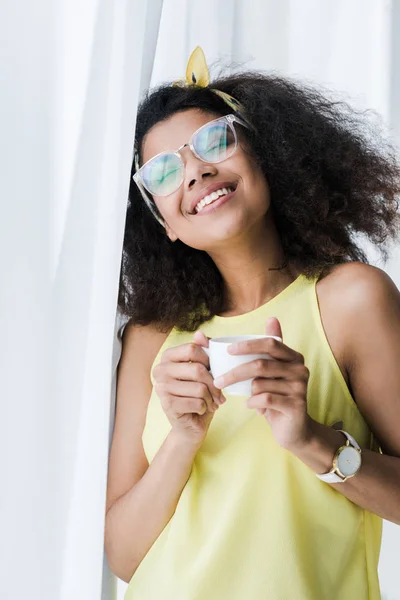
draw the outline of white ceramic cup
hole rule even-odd
[[[257,339],[271,338],[282,341],[280,337],[268,335],[243,335],[241,336],[234,336],[220,337],[209,339],[209,348],[201,347],[206,352],[210,359],[210,371],[214,379],[226,373],[232,369],[244,363],[250,362],[260,358],[274,360],[269,354],[254,354],[232,355],[228,353],[227,349],[232,343]],[[223,389],[226,394],[238,396],[246,396],[250,397],[252,394],[252,382],[254,378],[233,384]]]

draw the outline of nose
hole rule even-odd
[[[201,160],[194,155],[189,148],[184,148],[183,153],[181,150],[181,155],[185,164],[185,173],[184,184],[186,189],[192,189],[197,182],[201,182],[202,180],[215,175],[218,173],[217,165],[212,163],[207,163]]]

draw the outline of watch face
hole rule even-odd
[[[345,477],[355,474],[359,468],[361,464],[361,456],[360,452],[350,446],[344,448],[340,453],[337,462],[337,466],[340,471]]]

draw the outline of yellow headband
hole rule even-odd
[[[173,83],[174,86],[187,87],[191,86],[208,87],[210,82],[210,77],[204,53],[201,47],[197,46],[192,53],[189,58],[186,69],[186,78],[178,80]],[[245,113],[245,110],[242,104],[230,95],[214,88],[209,89],[221,97],[224,102],[233,110]]]

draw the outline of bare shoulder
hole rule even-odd
[[[331,269],[329,273],[321,278],[317,284],[318,297],[325,303],[334,305],[348,311],[352,311],[354,308],[371,305],[372,302],[385,302],[385,298],[390,297],[396,297],[398,291],[396,285],[387,273],[381,269],[377,267],[359,262],[352,262],[337,265]]]
[[[136,349],[140,349],[143,354],[144,359],[148,361],[152,359],[154,360],[159,350],[165,341],[171,331],[160,331],[158,327],[152,324],[143,326],[130,323],[129,322],[124,331],[122,338],[122,348],[121,361],[126,359],[126,357],[131,355]]]
[[[356,333],[355,328],[360,326],[360,318],[367,320],[371,310],[382,312],[388,310],[388,305],[399,301],[399,294],[396,286],[387,273],[377,267],[359,262],[353,262],[336,265],[320,278],[316,286],[321,318],[327,339],[347,384],[351,392],[350,377],[350,341]]]

